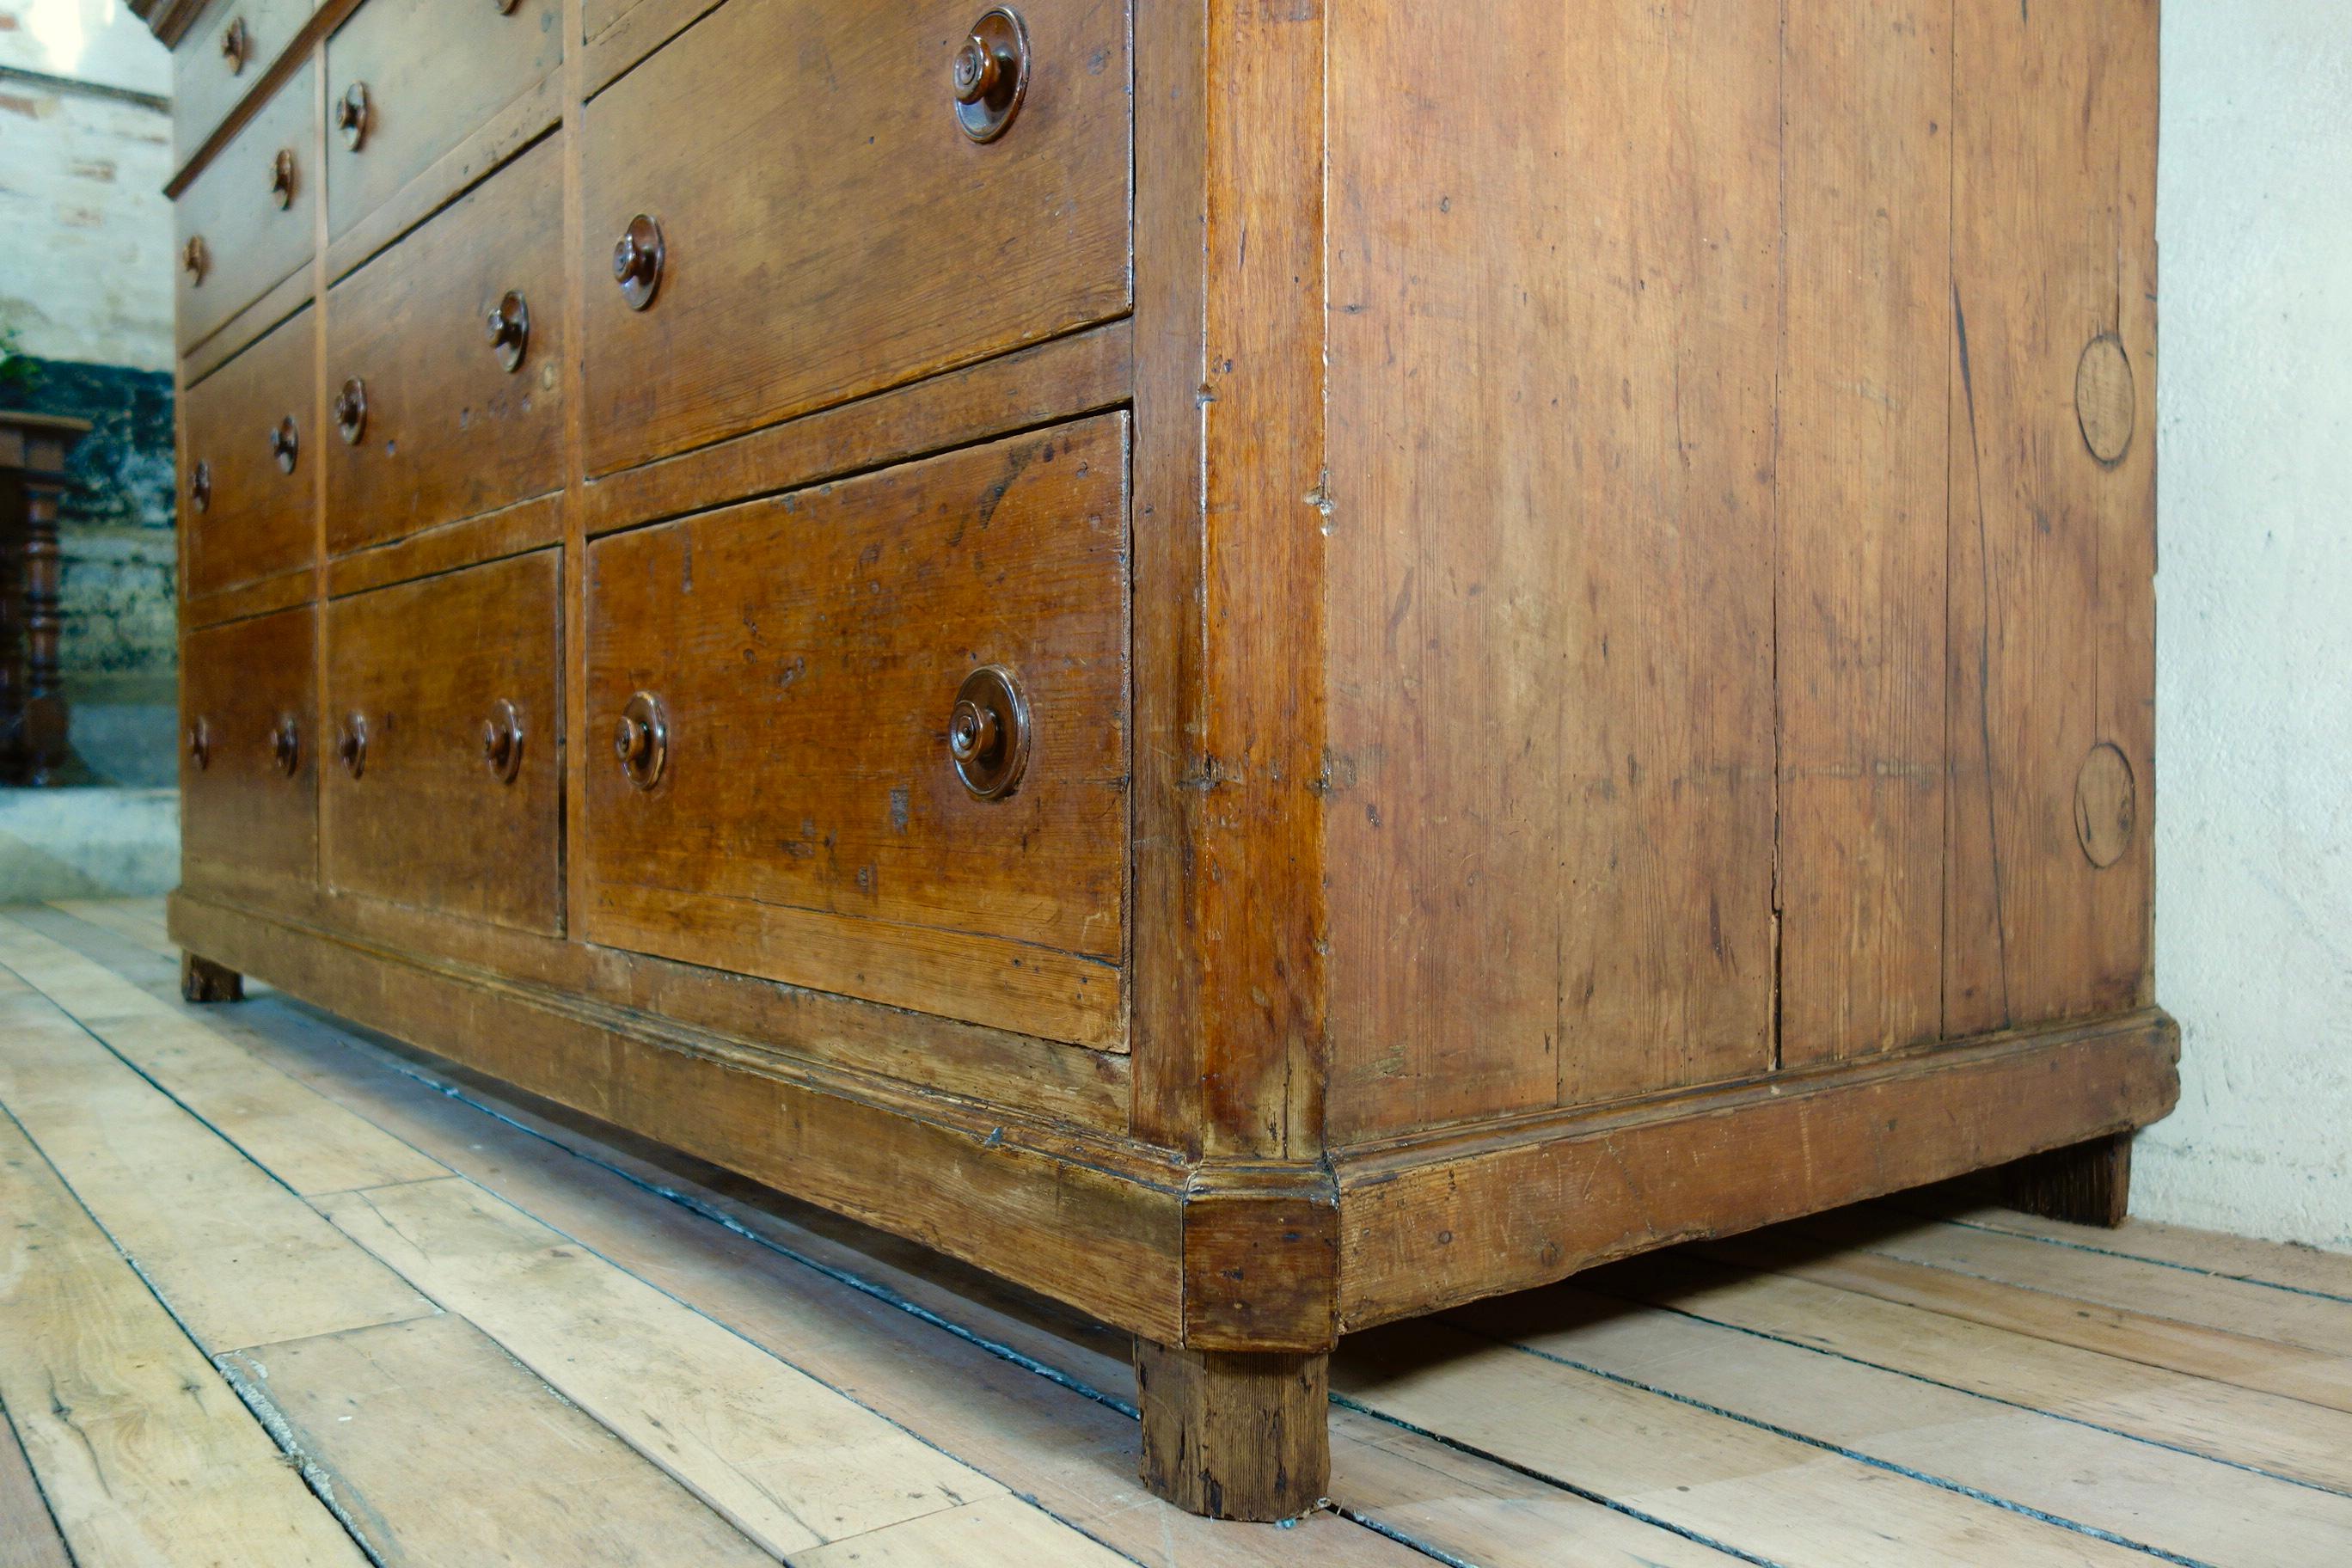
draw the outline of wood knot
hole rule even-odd
[[[2110,468],[2120,462],[2130,449],[2136,430],[2137,402],[2134,373],[2121,341],[2109,332],[2095,338],[2084,350],[2077,368],[2075,400],[2080,428],[2088,449],[2100,463]]]
[[[2078,840],[2086,857],[2095,867],[2104,869],[2120,861],[2135,835],[2137,813],[2136,783],[2130,763],[2120,749],[2110,742],[2102,742],[2092,748],[2078,774],[2075,796],[2075,820]]]

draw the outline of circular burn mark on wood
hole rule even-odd
[[[2118,464],[2130,449],[2136,428],[2136,391],[2133,369],[2122,343],[2114,334],[2103,334],[2090,342],[2078,364],[2075,396],[2080,428],[2089,451],[2105,466]]]
[[[2128,760],[2114,743],[2103,742],[2092,748],[2078,774],[2075,797],[2075,824],[2079,841],[2087,858],[2098,868],[2107,868],[2122,858],[2136,832],[2137,807],[2135,777]]]

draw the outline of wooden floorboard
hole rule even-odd
[[[158,903],[65,903],[0,912],[0,1101],[30,1135],[6,1169],[60,1237],[0,1268],[0,1326],[101,1297],[208,1394],[202,1444],[143,1454],[151,1471],[266,1459],[269,1483],[201,1521],[205,1542],[299,1521],[331,1561],[453,1562],[787,1561],[804,1568],[1150,1563],[1179,1568],[1572,1564],[2306,1564],[2352,1557],[2352,1259],[2157,1226],[2098,1232],[1997,1210],[1953,1188],[1611,1268],[1561,1285],[1350,1338],[1335,1362],[1333,1505],[1292,1529],[1210,1524],[1167,1510],[1134,1481],[1133,1378],[1121,1338],[1023,1290],[262,994],[240,1007],[187,1007]],[[30,1563],[234,1560],[100,1547],[156,1540],[178,1498],[93,1510],[89,1462],[46,1422],[41,1363],[0,1328],[0,1397],[36,1405],[15,1482],[0,1446],[0,1521],[26,1497],[64,1531],[5,1531]],[[256,1547],[236,1561],[304,1561]]]
[[[70,1560],[44,1497],[33,1476],[5,1406],[0,1405],[0,1568],[71,1568]]]

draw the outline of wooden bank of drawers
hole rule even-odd
[[[326,363],[339,421],[322,453],[328,485],[328,549],[335,554],[364,547],[562,488],[563,315],[561,145],[551,138],[331,289],[329,299]]]
[[[320,174],[314,163],[314,74],[307,65],[280,88],[183,191],[174,208],[179,250],[176,300],[177,342],[184,352],[205,339],[263,293],[309,263],[314,254],[313,224]]]
[[[314,729],[316,609],[306,606],[187,632],[182,647],[182,826],[186,880],[199,886],[228,878],[244,886],[255,879],[308,885],[316,874],[318,745]]]
[[[312,421],[316,312],[306,306],[184,395],[181,526],[184,536],[185,595],[193,600],[310,565],[315,546],[315,466],[328,455]]]
[[[592,892],[589,939],[1034,1034],[1099,1046],[1118,1038],[1127,854],[1127,416],[1115,415],[595,542],[589,550],[587,623],[590,721],[616,741],[586,768],[586,834],[572,860]],[[1027,713],[1002,728],[1027,754],[1014,788],[984,799],[965,784],[950,753],[950,729],[964,684],[983,666],[1006,670]],[[621,758],[633,720],[659,729],[642,759]]]
[[[604,473],[1123,312],[1129,304],[1130,148],[1125,6],[1107,0],[1031,0],[1020,7],[1033,65],[1017,116],[1001,140],[977,143],[958,124],[950,63],[982,6],[970,0],[845,5],[832,0],[729,0],[587,103],[583,123],[585,421],[588,471]],[[649,300],[615,283],[614,248],[640,216],[658,229],[662,256]]]
[[[557,552],[543,551],[333,601],[327,606],[329,757],[323,763],[323,872],[329,888],[546,933],[561,928],[561,574]]]
[[[330,37],[326,47],[329,140],[328,225],[330,236],[341,236],[478,128],[491,114],[562,64],[561,0],[371,0]]]
[[[175,156],[182,163],[192,157],[286,48],[314,11],[313,0],[214,0],[174,47],[173,112]]]

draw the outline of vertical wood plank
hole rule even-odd
[[[1331,19],[1331,665],[1328,861],[1347,873],[1331,896],[1335,1139],[1719,1079],[1769,1065],[1772,974],[1773,721],[1770,661],[1773,402],[1779,323],[1780,14],[1776,2],[1559,5],[1530,0],[1441,11],[1390,1],[1343,7]]]
[[[2154,512],[2155,262],[2153,220],[2158,77],[2156,0],[2023,7],[2003,0],[1958,0],[1955,33],[1952,461],[1949,847],[1945,1030],[1950,1034],[2126,1009],[2147,995],[2150,952]],[[2078,407],[2077,383],[2085,353],[2103,335],[2119,342],[2131,378],[2122,396],[2135,433],[2112,464],[2098,456],[2122,439],[2111,407]],[[2077,826],[2078,784],[2090,785],[2103,820]],[[2125,768],[2094,763],[2099,747],[2114,746]],[[2112,376],[2093,393],[2117,395]]]
[[[1951,0],[1790,0],[1785,36],[1785,315],[1780,368],[1777,658],[1780,767],[1781,1061],[1792,1065],[1854,1057],[1934,1037],[1941,1027],[1947,555],[1951,164]]]
[[[0,1568],[74,1568],[5,1409],[0,1405]]]

